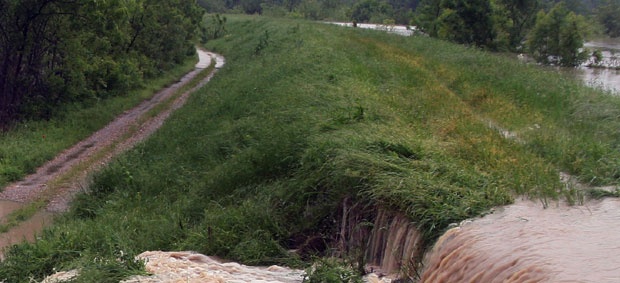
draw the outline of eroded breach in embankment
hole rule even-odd
[[[601,200],[591,200],[582,205],[568,205],[562,202],[544,204],[538,201],[520,199],[514,204],[497,208],[492,213],[480,218],[464,221],[458,226],[447,231],[426,255],[422,254],[423,241],[416,225],[404,215],[379,209],[373,221],[364,225],[359,214],[344,215],[340,224],[341,234],[347,237],[348,250],[365,242],[365,261],[368,270],[394,278],[412,279],[421,275],[421,282],[445,283],[456,282],[620,282],[620,225],[620,199],[608,198]],[[417,270],[420,259],[423,264],[423,270]]]
[[[544,210],[541,204],[528,201],[519,201],[515,204],[498,209],[495,213],[473,221],[464,222],[458,227],[451,229],[439,239],[433,250],[427,256],[422,282],[620,282],[620,225],[620,199],[610,198],[600,201],[592,202],[582,206],[567,206],[559,203]]]
[[[396,214],[381,210],[378,214],[373,226],[370,240],[368,244],[367,252],[368,264],[387,274],[396,274],[402,271],[409,272],[408,268],[415,266],[417,260],[421,258],[422,254],[422,236],[415,225],[405,216],[401,214]]]

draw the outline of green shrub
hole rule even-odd
[[[303,282],[308,283],[359,283],[363,282],[361,276],[357,273],[353,267],[340,260],[326,258],[328,259],[321,259],[314,263],[314,265],[306,270],[306,274],[304,276]]]

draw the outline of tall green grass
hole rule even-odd
[[[93,269],[96,259],[112,262],[121,251],[133,255],[145,250],[191,250],[253,264],[300,264],[300,257],[287,251],[307,244],[335,240],[340,205],[345,197],[371,212],[378,207],[405,213],[422,231],[427,246],[451,224],[484,213],[491,207],[510,203],[515,195],[525,195],[547,203],[567,192],[558,175],[563,170],[597,183],[617,184],[614,166],[618,142],[614,115],[618,100],[577,84],[558,74],[495,55],[423,37],[404,38],[375,31],[351,29],[309,22],[252,17],[230,16],[225,37],[208,42],[207,48],[225,55],[227,64],[206,87],[197,92],[153,137],[121,157],[95,177],[89,193],[78,197],[70,213],[43,234],[39,242],[15,247],[0,265],[0,279],[16,282],[50,273],[52,267]],[[133,261],[117,261],[109,272],[82,278],[86,281],[140,272]],[[514,132],[517,138],[507,139],[496,128]]]
[[[102,100],[96,100],[64,106],[63,111],[58,111],[59,114],[48,121],[26,121],[18,124],[9,131],[0,133],[0,189],[9,183],[19,180],[28,174],[32,173],[40,166],[54,157],[63,150],[83,139],[104,126],[124,111],[127,110],[153,95],[153,93],[168,85],[173,83],[186,73],[194,68],[196,58],[188,58],[185,63],[148,82],[141,88],[125,95]]]

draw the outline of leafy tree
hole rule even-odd
[[[239,0],[239,6],[243,11],[244,13],[252,15],[253,14],[262,14],[262,7],[263,1],[261,0]]]
[[[5,128],[13,121],[22,116],[24,102],[36,103],[43,107],[29,107],[31,111],[37,111],[40,116],[49,116],[49,109],[43,109],[47,101],[51,104],[59,100],[59,92],[63,86],[71,86],[62,82],[77,74],[58,73],[54,70],[66,70],[65,63],[70,48],[74,46],[73,42],[66,42],[61,39],[66,36],[67,18],[69,14],[75,13],[76,7],[60,1],[14,0],[1,0],[0,5],[0,63],[0,116],[0,127]]]
[[[529,51],[538,62],[546,64],[558,64],[562,66],[577,66],[583,62],[587,56],[586,52],[580,50],[583,46],[586,30],[585,25],[585,21],[582,16],[578,16],[573,12],[569,11],[563,3],[558,3],[547,14],[543,10],[538,13],[535,26],[531,32],[527,43]]]
[[[305,0],[307,1],[302,1],[298,6],[296,10],[298,12],[304,17],[302,18],[313,20],[318,20],[322,18],[322,12],[323,10],[319,1],[315,0]]]
[[[209,25],[207,22],[207,15],[205,15],[203,19],[203,23],[201,27],[202,35],[201,33],[202,38],[201,40],[204,44],[209,40],[216,39],[221,37],[226,34],[226,26],[227,18],[219,14],[211,15],[211,21]]]
[[[390,5],[386,2],[378,0],[361,0],[354,5],[352,9],[351,15],[351,19],[356,22],[368,22],[372,20],[374,22],[381,22],[385,19],[389,18],[392,13],[392,9]]]
[[[608,0],[596,10],[597,17],[605,29],[605,33],[611,37],[620,37],[620,3],[616,0]]]
[[[575,13],[576,14],[587,14],[588,12],[583,0],[562,0],[562,1],[565,5],[567,9]]]
[[[528,31],[530,30],[534,23],[536,18],[536,11],[538,11],[540,6],[538,0],[498,0],[498,6],[506,13],[500,18],[507,20],[508,22],[504,28],[508,34],[508,44],[510,48],[514,49],[520,46],[525,39]]]
[[[592,54],[592,58],[594,62],[595,66],[596,65],[600,64],[603,59],[603,55],[601,50],[594,50]]]
[[[97,1],[83,0],[0,0],[0,128],[8,128],[13,121],[25,118],[49,118],[57,107],[64,103],[121,94],[141,84],[143,78],[156,75],[179,63],[189,54],[193,54],[193,40],[196,28],[201,18],[201,11],[193,1],[175,0],[136,0],[132,1],[118,0]]]
[[[414,23],[428,34],[433,37],[438,37],[438,20],[440,15],[442,11],[441,5],[441,0],[422,0],[419,7],[416,11],[416,15],[414,19]]]
[[[209,13],[222,13],[226,12],[228,8],[226,6],[226,1],[222,0],[198,0],[197,3],[204,9]]]
[[[438,19],[438,26],[437,35],[441,38],[449,39],[458,43],[471,44],[478,46],[492,46],[495,36],[493,17],[493,11],[489,0],[442,0],[440,5],[441,13]]]
[[[392,8],[393,12],[391,18],[393,18],[397,24],[404,24],[408,25],[414,17],[414,12],[417,8],[420,3],[420,0],[389,0],[388,2]]]
[[[528,32],[533,25],[535,17],[535,13],[540,7],[539,0],[422,0],[414,20],[419,27],[431,36],[446,39],[460,43],[486,47],[492,50],[517,50],[523,43]]]

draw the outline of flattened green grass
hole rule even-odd
[[[494,206],[510,203],[515,195],[525,195],[547,203],[570,193],[559,180],[559,171],[565,171],[597,184],[618,184],[618,150],[618,99],[588,89],[557,74],[495,55],[423,37],[406,38],[374,31],[349,29],[310,22],[229,16],[227,36],[207,43],[207,48],[225,55],[228,64],[149,140],[121,157],[95,177],[90,194],[78,197],[71,212],[41,236],[43,240],[11,249],[8,259],[0,264],[0,279],[17,282],[51,273],[52,267],[100,270],[92,279],[124,275],[141,271],[133,261],[115,261],[119,253],[134,255],[145,250],[191,250],[253,264],[299,264],[299,259],[286,251],[309,239],[336,235],[339,207],[345,197],[371,209],[381,207],[405,213],[420,227],[428,246],[452,223],[482,214]],[[112,266],[101,269],[94,266],[103,260]]]

